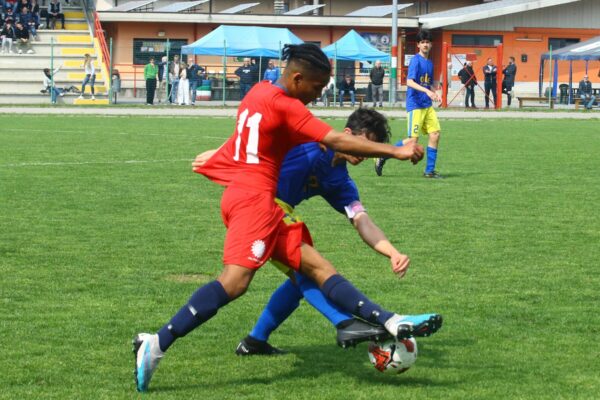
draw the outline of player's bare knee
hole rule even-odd
[[[429,146],[437,148],[440,138],[440,132],[438,131],[439,132],[434,132],[429,134]]]

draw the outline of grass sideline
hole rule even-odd
[[[600,367],[598,363],[600,226],[597,200],[600,196],[600,140],[596,121],[524,120],[444,121],[438,168],[448,179],[432,182],[421,177],[423,167],[390,161],[381,177],[376,177],[370,160],[351,170],[368,211],[399,249],[412,257],[412,267],[404,281],[393,278],[386,260],[366,247],[345,220],[316,198],[299,207],[320,250],[356,285],[387,308],[409,313],[436,311],[445,315],[445,326],[434,337],[419,340],[418,363],[403,376],[384,376],[369,366],[365,345],[345,351],[335,346],[335,330],[305,303],[270,339],[291,353],[277,358],[238,358],[232,353],[239,340],[248,333],[270,294],[282,281],[280,273],[268,265],[257,275],[248,293],[173,347],[157,371],[147,397],[159,399],[204,398],[227,399],[493,399],[588,399],[597,397],[600,386]],[[130,340],[136,332],[157,330],[188,298],[197,286],[214,278],[219,271],[224,230],[219,215],[220,187],[191,172],[190,161],[200,151],[220,145],[233,130],[234,119],[44,116],[0,115],[0,300],[0,349],[0,399],[128,399],[140,397],[134,391]],[[393,132],[402,132],[405,121],[392,121]],[[331,122],[340,129],[343,120]]]

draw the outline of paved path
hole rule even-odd
[[[215,108],[198,105],[194,107],[163,106],[91,107],[74,106],[70,107],[36,107],[30,106],[0,107],[0,114],[27,114],[88,115],[123,115],[174,116],[201,116],[234,117],[237,111],[236,106]],[[437,110],[439,119],[569,119],[600,119],[600,112],[596,111],[510,111],[497,111],[475,110],[471,111],[451,110]],[[343,109],[335,108],[317,108],[311,109],[314,115],[321,117],[346,118],[351,112],[352,108],[348,107]],[[384,109],[379,110],[388,117],[401,118],[406,117],[406,111],[402,109]]]

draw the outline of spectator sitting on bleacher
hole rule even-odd
[[[0,32],[0,36],[2,40],[1,51],[2,54],[6,53],[11,54],[9,53],[14,53],[13,48],[13,41],[16,41],[15,30],[12,24],[12,20],[8,19]]]
[[[582,102],[588,110],[592,108],[596,98],[593,94],[592,87],[591,83],[588,78],[587,73],[580,82],[579,85],[579,95]]]
[[[33,16],[35,24],[36,29],[39,29],[40,25],[40,7],[36,0],[31,0],[29,8],[30,11]]]
[[[48,5],[46,20],[46,25],[47,29],[51,29],[51,19],[55,20],[60,19],[61,23],[61,29],[65,29],[65,18],[60,1],[58,0],[52,0]]]
[[[22,6],[21,12],[18,16],[18,20],[29,30],[34,39],[39,40],[36,30],[35,18],[27,6]]]
[[[11,20],[13,24],[16,20],[16,17],[12,8],[8,8],[8,4],[4,9],[2,16],[2,20],[5,22],[8,22],[6,21]]]
[[[16,40],[16,45],[18,54],[22,54],[24,48],[27,54],[33,54],[32,46],[29,39],[30,35],[28,30],[25,25],[24,25],[19,21],[17,21],[16,26],[15,32]]]
[[[340,83],[338,88],[339,90],[339,103],[342,108],[343,104],[344,93],[349,93],[351,101],[351,104],[354,108],[355,104],[355,83],[350,74],[346,74],[344,79]]]

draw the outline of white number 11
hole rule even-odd
[[[249,112],[247,108],[240,114],[237,126],[237,131],[238,135],[235,142],[235,151],[234,160],[239,162],[239,153],[241,142],[241,134],[245,127],[249,128],[249,133],[246,148],[246,163],[251,164],[259,164],[258,151],[259,129],[259,125],[262,118],[262,114],[258,113],[253,114],[250,118],[247,118]]]

